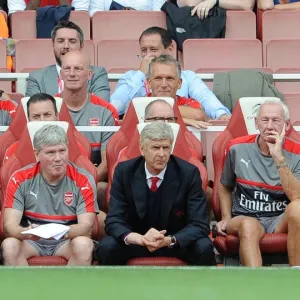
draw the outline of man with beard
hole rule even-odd
[[[56,62],[56,65],[52,65],[30,73],[27,85],[26,96],[31,96],[37,93],[46,93],[53,96],[63,91],[64,87],[64,83],[60,76],[61,64],[61,58],[67,53],[74,50],[82,50],[84,46],[84,38],[82,29],[71,21],[62,21],[54,28],[51,34]],[[110,99],[110,89],[106,70],[102,67],[89,66],[93,73],[91,78],[88,82],[88,91],[107,101]]]

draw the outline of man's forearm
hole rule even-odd
[[[93,225],[85,224],[75,224],[70,226],[70,230],[67,233],[67,238],[70,239],[77,238],[75,237],[82,236],[91,237],[93,228]]]
[[[70,5],[70,1],[68,0],[59,0],[59,5]]]
[[[42,1],[38,0],[30,0],[28,4],[27,5],[25,10],[36,10],[39,6],[40,8],[40,2]]]
[[[108,174],[107,164],[106,161],[102,161],[100,165],[97,167],[98,181],[98,182],[102,182],[107,180]]]
[[[220,184],[218,193],[219,197],[220,205],[221,210],[222,220],[229,219],[231,218],[232,214],[232,190],[227,187],[223,186],[225,185]]]
[[[19,226],[11,225],[5,226],[4,224],[4,230],[6,237],[11,237],[15,238],[19,240],[23,240],[30,239],[31,235],[23,234],[20,233],[29,229]]]
[[[253,10],[255,0],[219,0],[219,7],[230,10]]]
[[[205,121],[206,117],[206,116],[205,112],[201,109],[188,107],[184,106],[179,106],[179,110],[181,114],[182,118],[193,119],[199,121]]]
[[[300,200],[300,182],[293,174],[288,166],[284,166],[286,162],[284,158],[280,158],[282,159],[275,160],[276,165],[278,166],[283,166],[279,168],[278,171],[280,178],[282,187],[284,192],[290,201]]]

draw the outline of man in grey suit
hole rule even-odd
[[[60,78],[61,60],[62,56],[63,56],[70,51],[75,50],[82,50],[84,45],[84,39],[83,32],[79,26],[69,21],[62,21],[54,28],[51,35],[53,43],[54,53],[56,61],[56,65],[52,65],[30,73],[27,82],[26,96],[31,96],[37,93],[47,93],[54,96],[55,95],[62,92],[64,84],[62,79]],[[102,67],[89,66],[93,73],[92,77],[88,82],[88,91],[105,100],[110,101],[110,89],[106,70]]]

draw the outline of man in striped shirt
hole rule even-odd
[[[68,260],[68,265],[90,265],[92,260],[93,242],[90,238],[98,209],[96,198],[96,186],[93,177],[85,170],[74,165],[68,161],[68,142],[66,134],[62,128],[56,125],[44,125],[34,136],[33,144],[36,157],[38,162],[27,166],[13,173],[8,184],[5,202],[4,219],[4,229],[7,237],[2,244],[2,250],[5,265],[28,265],[27,260],[33,256],[61,256]],[[68,232],[58,240],[52,239],[44,239],[34,235],[22,234],[22,232],[47,223],[63,224],[70,227]]]

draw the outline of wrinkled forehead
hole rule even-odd
[[[262,118],[266,117],[271,118],[277,118],[284,119],[284,110],[282,106],[278,103],[265,103],[267,104],[262,104],[259,110],[258,118]]]

